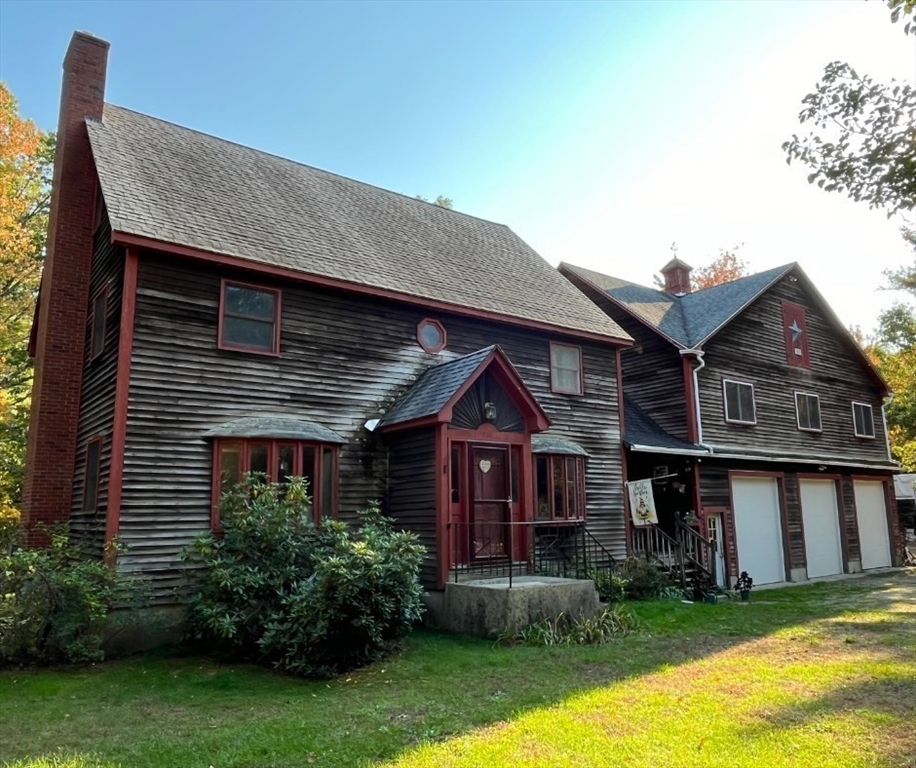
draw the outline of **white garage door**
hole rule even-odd
[[[883,482],[855,480],[854,485],[854,492],[860,544],[862,569],[868,569],[891,566],[890,549],[884,487]]]
[[[838,574],[843,572],[842,547],[836,489],[834,480],[803,479],[799,482],[807,564],[807,574],[809,578]]]
[[[780,515],[778,483],[775,478],[737,477],[732,480],[732,492],[738,552],[739,570],[748,572],[756,584],[776,583],[785,581],[785,570]]]

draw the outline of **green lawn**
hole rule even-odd
[[[599,648],[503,648],[484,641],[427,632],[414,634],[402,656],[332,682],[308,682],[279,677],[256,667],[219,665],[204,659],[146,657],[76,669],[0,673],[0,761],[19,766],[339,766],[386,764],[401,766],[729,766],[916,766],[916,571],[754,593],[750,604],[686,605],[676,602],[635,604],[644,631]]]

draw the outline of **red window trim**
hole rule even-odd
[[[417,324],[416,333],[417,342],[426,353],[436,354],[442,351],[447,345],[447,332],[443,324],[439,321],[433,318],[428,317],[423,319]],[[431,347],[428,346],[423,342],[421,332],[425,325],[434,325],[440,331],[442,338],[441,344]]]
[[[554,393],[576,395],[580,396],[584,394],[584,369],[582,347],[577,345],[550,341],[549,344],[549,367],[550,391]],[[578,389],[567,389],[556,386],[554,382],[554,362],[553,353],[555,347],[561,347],[577,350],[579,362],[578,373]]]
[[[221,350],[237,351],[273,357],[280,357],[280,329],[282,293],[281,289],[264,286],[227,278],[221,278],[220,291],[217,348]],[[224,319],[226,315],[225,298],[227,285],[238,287],[264,293],[272,293],[275,297],[275,305],[273,322],[274,330],[271,350],[267,350],[261,347],[224,340]],[[245,315],[234,315],[230,313],[229,317],[239,317],[266,322],[263,318],[255,318]]]
[[[107,319],[109,304],[110,287],[107,283],[94,293],[90,304],[89,333],[89,342],[90,350],[89,361],[92,362],[101,355],[104,350],[106,345],[107,327]],[[101,344],[97,350],[95,344],[95,336],[96,304],[100,296],[105,296],[104,311],[102,315],[102,323]]]
[[[535,524],[581,523],[587,519],[585,484],[585,464],[584,457],[564,454],[547,454],[541,453],[532,455],[532,473],[534,480]],[[538,480],[538,459],[547,459],[547,497],[550,517],[546,518],[537,517],[539,513]],[[555,508],[554,462],[558,460],[562,461],[562,466],[564,489],[564,516],[557,516]],[[569,516],[569,485],[567,475],[567,459],[574,459],[576,470],[575,492],[577,499],[577,514],[574,518]]]
[[[82,512],[96,512],[98,508],[98,501],[101,482],[101,464],[103,444],[103,440],[102,436],[98,436],[87,441],[86,445],[84,471],[83,476],[83,495]],[[89,472],[89,465],[90,447],[96,443],[98,446],[98,463],[96,470],[95,496],[92,500],[91,506],[87,495],[87,483]]]
[[[339,446],[334,444],[286,439],[244,438],[219,438],[214,441],[213,452],[213,472],[211,484],[211,528],[216,531],[220,530],[219,503],[222,493],[222,447],[232,445],[239,445],[239,463],[241,476],[249,471],[251,446],[264,445],[268,447],[268,466],[267,481],[272,482],[276,481],[275,473],[279,460],[279,450],[281,446],[295,446],[291,475],[302,476],[305,449],[314,448],[313,470],[314,484],[309,489],[314,520],[317,524],[323,517],[337,517],[339,501],[338,497],[339,487]],[[322,470],[323,464],[323,457],[326,452],[331,452],[331,489],[330,509],[326,510],[322,508],[323,484],[325,480]]]

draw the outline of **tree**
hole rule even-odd
[[[789,163],[796,159],[812,168],[807,180],[828,192],[837,192],[887,212],[888,217],[916,211],[916,89],[909,84],[893,81],[885,85],[855,71],[848,63],[831,62],[814,92],[805,97],[798,121],[814,126],[806,136],[794,136],[782,145]],[[889,289],[907,292],[914,298],[914,306],[899,301],[879,315],[875,342],[865,349],[894,393],[885,410],[893,455],[909,471],[916,471],[916,231],[911,227],[902,227],[903,238],[914,248],[914,264],[886,273]],[[904,34],[916,36],[916,0],[888,0],[892,23],[904,20]]]
[[[794,135],[782,145],[789,163],[796,159],[812,168],[807,180],[830,192],[844,193],[856,201],[865,201],[873,208],[885,209],[889,217],[899,212],[913,211],[916,204],[916,90],[910,84],[893,81],[884,85],[865,75],[861,75],[847,63],[835,61],[826,66],[823,77],[813,92],[803,99],[804,108],[799,114],[799,123],[813,125],[813,130],[802,136]],[[889,0],[893,21],[911,16],[916,8],[916,0]],[[916,23],[907,20],[904,33],[916,36]]]
[[[17,507],[20,499],[22,467],[24,458],[32,367],[26,351],[36,295],[39,287],[50,208],[50,183],[53,166],[54,134],[41,132],[32,121],[19,117],[17,102],[5,84],[0,81],[0,517],[9,516]]]
[[[726,250],[720,250],[719,256],[709,264],[694,270],[691,274],[691,281],[693,290],[701,290],[746,276],[748,272],[747,264],[737,256],[737,247],[730,251]]]
[[[414,197],[416,199],[429,203],[429,202],[440,207],[452,210],[453,208],[453,199],[440,195],[433,201],[431,201],[427,198],[419,194]]]

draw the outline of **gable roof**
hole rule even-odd
[[[797,264],[789,264],[680,296],[673,295],[569,264],[561,263],[560,272],[588,285],[609,298],[636,318],[655,330],[678,347],[688,349],[700,347],[766,290],[793,269],[797,268]]]
[[[337,281],[352,289],[377,289],[397,298],[427,300],[539,324],[603,340],[630,340],[623,330],[561,276],[509,228],[246,147],[106,103],[102,121],[86,120],[89,137],[115,241],[127,236],[240,259],[254,266],[277,268]]]
[[[492,369],[499,383],[517,406],[521,406],[522,414],[534,429],[545,430],[550,426],[549,418],[498,345],[491,345],[475,352],[426,369],[407,393],[379,421],[377,429],[403,428],[426,423],[430,421],[447,422],[452,419],[452,407],[485,370]]]
[[[679,296],[639,285],[563,262],[559,266],[559,271],[588,293],[605,297],[681,349],[698,349],[729,323],[762,294],[789,273],[794,275],[815,300],[839,336],[846,340],[875,384],[886,393],[890,391],[888,384],[804,271],[796,262]]]

